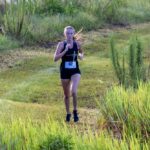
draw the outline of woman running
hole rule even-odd
[[[64,93],[64,100],[66,108],[66,113],[67,113],[66,117],[66,121],[69,122],[71,118],[70,107],[70,91],[73,99],[73,112],[74,122],[77,122],[79,119],[77,109],[77,90],[79,83],[81,75],[77,58],[81,59],[82,61],[83,57],[83,53],[80,46],[79,42],[75,40],[75,30],[72,26],[68,26],[64,28],[64,34],[66,39],[63,41],[58,43],[54,56],[54,60],[55,62],[59,60],[60,59],[62,59],[60,67],[60,76],[63,89]]]

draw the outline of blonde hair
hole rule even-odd
[[[81,38],[81,36],[79,36],[79,33],[81,33],[83,29],[82,27],[76,34],[75,31],[74,27],[70,26],[66,26],[64,29],[64,35],[65,33],[68,29],[72,29],[74,31],[75,35],[73,37],[74,40],[80,40]]]

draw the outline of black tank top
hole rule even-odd
[[[61,59],[62,59],[61,66],[62,69],[65,69],[65,62],[70,61],[68,62],[72,62],[75,61],[77,66],[76,67],[77,70],[79,67],[77,58],[78,52],[77,44],[76,41],[73,41],[73,48],[72,49],[68,49],[68,50],[65,54]],[[64,41],[64,47],[62,51],[64,51],[66,47],[67,43],[68,42]]]

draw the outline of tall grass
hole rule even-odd
[[[67,136],[69,137],[69,132],[68,135],[67,135],[67,131],[61,128],[62,127],[58,125],[58,123],[53,120],[49,120],[49,122],[45,125],[41,126],[36,123],[33,123],[30,119],[26,120],[19,119],[17,120],[13,120],[9,125],[4,123],[0,125],[0,132],[2,136],[1,141],[1,143],[5,144],[7,149],[10,150],[15,149],[13,150],[27,149],[25,150],[32,149],[55,149],[59,149],[68,147],[69,148],[72,143],[68,143],[72,140],[69,138],[66,141]]]
[[[48,17],[48,16],[43,19],[43,18],[38,16],[34,16],[32,17],[32,21],[28,29],[28,35],[26,36],[26,40],[28,43],[31,42],[35,42],[52,41],[56,41],[62,37],[63,35],[63,28],[69,24],[76,27],[76,31],[80,30],[83,26],[84,31],[89,30],[96,28],[96,25],[94,24],[97,24],[97,27],[100,26],[97,21],[97,20],[93,15],[89,15],[83,12],[79,12],[77,15],[69,16],[67,16],[59,14]]]
[[[149,116],[150,108],[150,93],[149,95],[150,87],[150,82],[146,84],[142,83],[139,83],[139,89],[135,91],[131,88],[127,90],[126,90],[122,87],[113,87],[112,90],[108,91],[105,98],[104,99],[100,104],[101,104],[100,108],[102,112],[105,117],[107,123],[110,128],[112,128],[116,127],[121,134],[127,133],[126,134],[126,136],[133,135],[134,135],[139,138],[141,142],[148,140],[149,140],[150,132],[150,114]]]
[[[6,8],[4,16],[4,23],[5,29],[7,32],[8,33],[12,35],[17,38],[20,38],[21,36],[25,36],[25,35],[28,31],[28,25],[30,22],[30,17],[34,11],[34,5],[33,5],[31,0],[28,1],[24,0],[20,0],[15,2],[11,1],[10,3],[6,3],[5,9]]]
[[[9,124],[3,123],[0,124],[0,143],[1,148],[0,146],[1,150],[2,148],[10,150],[14,149],[15,150],[31,150],[29,149],[36,150],[58,150],[62,149],[69,150],[75,149],[76,150],[96,150],[94,149],[102,150],[106,150],[129,149],[138,150],[142,149],[144,150],[148,150],[149,146],[148,143],[144,142],[143,144],[140,143],[138,138],[136,136],[132,135],[128,137],[129,142],[124,138],[120,141],[114,138],[114,139],[105,131],[101,131],[100,135],[97,133],[93,134],[92,130],[88,129],[87,132],[84,132],[80,133],[78,129],[74,126],[74,128],[71,127],[71,126],[64,123],[59,123],[55,120],[50,117],[46,124],[38,124],[34,122],[31,121],[30,118],[27,120],[22,119],[14,120]]]
[[[128,0],[122,1],[124,0],[113,0],[109,1],[101,0],[82,0],[84,1],[78,0],[62,0],[60,1],[56,0],[52,0],[40,1],[42,0],[28,1],[22,0],[15,3],[7,4],[6,10],[4,15],[0,14],[1,18],[4,22],[6,33],[16,37],[21,37],[27,41],[27,43],[34,43],[42,41],[52,41],[56,39],[62,35],[62,31],[65,26],[69,24],[74,26],[78,30],[83,27],[83,31],[96,29],[100,27],[105,23],[125,25],[129,23],[135,23],[140,22],[149,21],[150,15],[149,11],[150,7],[150,2],[147,0],[142,0],[144,1],[138,0],[139,1],[134,0],[130,1]]]
[[[123,50],[122,59],[121,61],[121,56],[119,56],[118,51],[114,45],[114,40],[112,37],[110,41],[111,53],[111,57],[113,66],[116,73],[116,75],[119,81],[119,84],[123,85],[126,87],[133,86],[131,87],[138,88],[138,82],[141,81],[145,81],[149,79],[146,79],[146,69],[145,65],[143,61],[143,50],[142,45],[140,40],[137,37],[132,39],[131,38],[128,53],[128,57],[126,57],[125,50]],[[127,68],[127,62],[128,63],[128,66]]]

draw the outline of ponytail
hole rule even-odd
[[[82,32],[83,28],[82,28],[73,36],[73,40],[80,40],[81,38],[81,36],[79,34]],[[74,30],[75,33],[75,31],[74,27],[70,26],[66,26],[64,29],[64,35],[67,29],[71,29]]]
[[[80,40],[81,38],[80,32],[81,33],[83,29],[82,27],[74,36],[73,39],[76,40]]]

